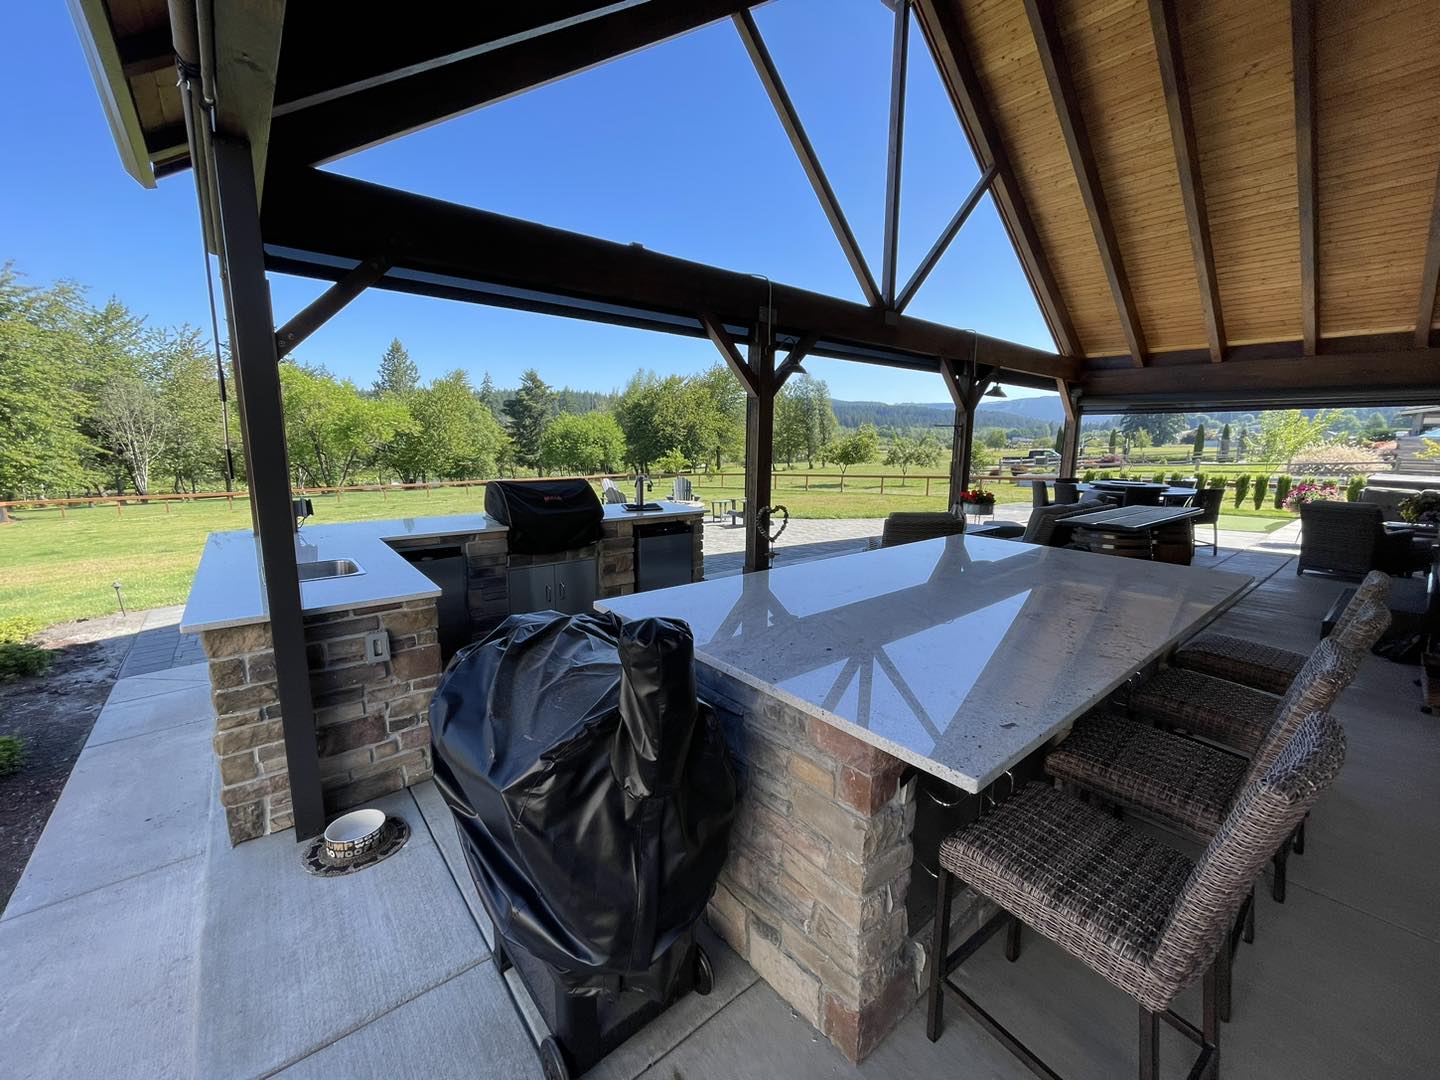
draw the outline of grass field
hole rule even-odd
[[[113,613],[118,609],[112,582],[120,582],[127,607],[137,609],[183,603],[209,532],[250,528],[248,502],[237,500],[233,509],[219,501],[124,507],[118,514],[112,505],[68,510],[63,518],[55,509],[22,511],[0,529],[0,617],[28,615],[47,625]],[[902,484],[897,473],[874,465],[856,469],[872,476],[888,472],[881,495],[880,480],[849,478],[840,492],[838,470],[814,470],[808,492],[797,471],[778,470],[773,498],[798,518],[881,518],[895,510],[944,510],[948,504],[948,483],[932,479],[928,498],[924,481],[913,476]],[[479,512],[483,507],[483,488],[313,496],[318,523]],[[1225,507],[1221,529],[1268,532],[1294,519],[1292,515],[1271,510],[1253,511],[1248,504],[1242,512]],[[697,498],[743,498],[739,472],[726,475],[724,486],[702,475],[693,478]],[[990,481],[1000,503],[1030,503],[1030,487]],[[656,480],[654,495],[667,491],[670,483]]]

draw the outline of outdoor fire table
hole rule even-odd
[[[1203,508],[1179,506],[1137,506],[1104,509],[1066,518],[1065,524],[1073,528],[1073,545],[1093,552],[1189,565],[1193,555],[1193,519],[1203,514]]]
[[[710,907],[710,922],[773,988],[852,1060],[863,1058],[909,1009],[919,995],[926,954],[912,942],[927,927],[912,924],[906,901],[913,869],[916,773],[975,803],[983,792],[1003,796],[1039,751],[1138,671],[1213,619],[1239,597],[1252,580],[1244,575],[1154,563],[1123,562],[1080,552],[973,536],[955,536],[601,601],[598,606],[628,617],[663,616],[685,620],[694,631],[699,691],[716,708],[745,781],[729,859]],[[974,897],[954,907],[956,919],[980,913]]]

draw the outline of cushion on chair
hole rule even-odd
[[[1150,997],[1148,965],[1193,867],[1191,860],[1156,839],[1135,832],[1109,814],[1050,787],[1029,783],[989,814],[947,837],[940,846],[940,865],[1046,937],[1056,942],[1131,995]]]
[[[1253,753],[1271,727],[1280,699],[1275,695],[1199,672],[1178,668],[1165,668],[1134,691],[1131,700],[1131,711],[1138,717],[1218,741],[1249,754]]]
[[[1098,714],[1079,721],[1069,736],[1045,758],[1045,771],[1055,779],[1074,784],[1112,800],[1150,812],[1198,842],[1207,842],[1219,827],[1250,765],[1244,758],[1182,736],[1111,714]]]
[[[1284,694],[1308,657],[1304,654],[1226,634],[1207,632],[1194,638],[1174,654],[1172,661],[1176,666],[1238,683],[1274,694]]]

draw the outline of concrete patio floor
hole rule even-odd
[[[540,1075],[528,1036],[501,983],[447,811],[429,783],[382,801],[414,829],[405,850],[349,878],[321,879],[305,874],[291,833],[230,848],[217,807],[205,666],[188,664],[119,680],[0,924],[6,1077],[422,1077],[532,1078]],[[1440,1062],[1440,903],[1439,723],[1418,711],[1417,669],[1370,657],[1337,709],[1351,744],[1346,768],[1312,817],[1306,855],[1291,859],[1288,903],[1259,899],[1257,942],[1240,951],[1235,972],[1235,1018],[1222,1032],[1223,1074],[1232,1077],[1430,1077]],[[943,1039],[929,1044],[917,1008],[861,1067],[852,1067],[723,945],[707,937],[719,984],[709,997],[688,996],[592,1072],[616,1080],[719,1080],[758,1077],[1027,1077],[1031,1075],[952,1005]],[[998,940],[983,948],[960,975],[970,992],[1068,1078],[1110,1078],[1134,1071],[1135,1015],[1130,1000],[1032,934],[1019,964],[1006,964]],[[1220,627],[1300,650],[1314,645],[1320,618],[1343,584],[1293,573],[1293,536],[1246,534],[1196,563],[1248,572],[1264,580],[1221,620]],[[1167,1075],[1179,1075],[1190,1047],[1166,1031]],[[1192,1016],[1199,1009],[1193,991],[1179,1005]]]

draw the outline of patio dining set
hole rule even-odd
[[[1345,734],[1330,710],[1390,623],[1388,574],[1372,570],[1354,592],[1329,634],[1307,655],[1208,630],[1181,644],[1163,667],[1115,701],[1085,716],[1043,758],[1042,777],[1013,789],[973,822],[950,833],[941,841],[926,1034],[934,1042],[942,1033],[945,994],[1040,1077],[1057,1075],[954,980],[954,973],[988,939],[1004,929],[1006,959],[1020,959],[1023,927],[1029,927],[1078,958],[1138,1003],[1140,1077],[1159,1077],[1160,1020],[1199,1046],[1189,1077],[1218,1076],[1221,1027],[1233,1013],[1230,967],[1241,943],[1255,941],[1254,887],[1269,862],[1274,900],[1285,902],[1287,858],[1304,852],[1306,818],[1345,760]],[[956,883],[971,887],[993,904],[996,913],[957,948],[950,943],[951,904]],[[885,546],[946,534],[943,523],[909,515],[886,524]],[[1063,519],[1038,506],[1020,538],[1045,544]],[[1199,980],[1203,1012],[1198,1025],[1174,1011],[1175,998]]]

